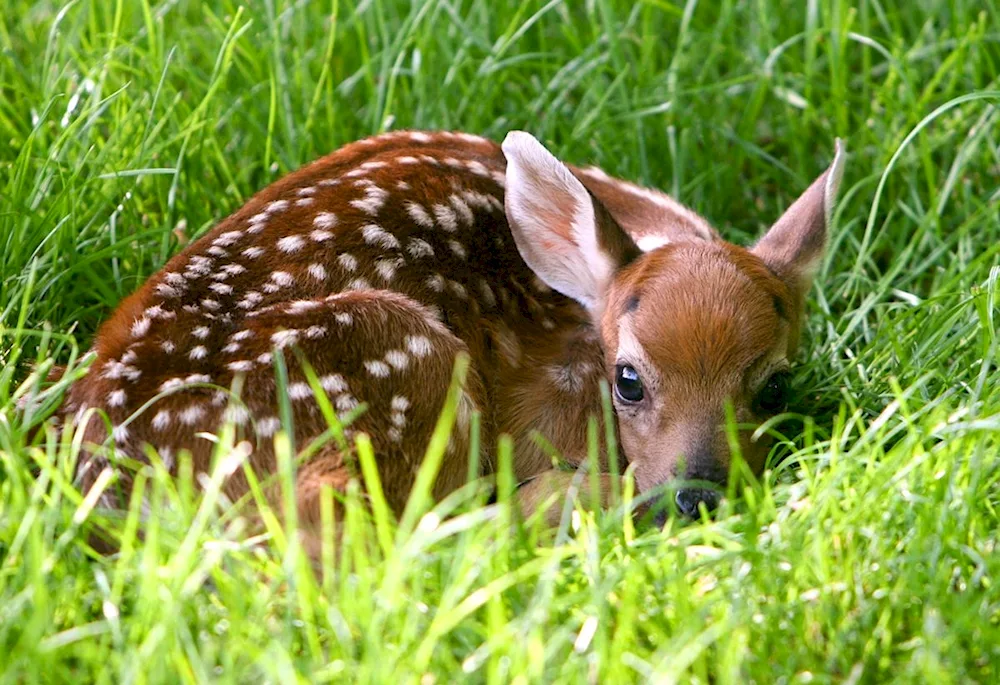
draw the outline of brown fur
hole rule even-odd
[[[442,497],[465,479],[469,412],[482,411],[484,474],[493,470],[491,451],[501,433],[515,438],[517,478],[528,479],[550,470],[550,460],[531,437],[537,430],[572,464],[581,464],[586,454],[586,422],[600,410],[599,379],[613,380],[619,328],[625,318],[659,369],[658,410],[641,431],[623,410],[618,412],[625,457],[637,463],[640,488],[650,488],[676,476],[677,459],[687,449],[708,442],[712,475],[728,466],[728,450],[718,431],[723,402],[733,400],[740,419],[760,420],[746,411],[762,366],[792,354],[801,299],[774,273],[790,274],[792,265],[767,265],[751,252],[722,242],[701,218],[665,196],[588,170],[570,169],[592,195],[600,246],[618,265],[600,322],[576,302],[543,285],[517,252],[503,209],[505,158],[497,144],[464,134],[399,132],[350,144],[265,188],[206,235],[186,247],[121,304],[101,328],[93,345],[98,356],[88,375],[73,386],[63,410],[79,422],[86,408],[102,409],[119,430],[113,437],[96,417],[83,428],[88,451],[77,477],[83,490],[92,487],[103,468],[116,470],[126,497],[132,482],[128,471],[109,461],[110,451],[143,462],[149,445],[171,461],[181,449],[191,452],[195,472],[209,469],[213,444],[195,434],[220,428],[230,399],[220,388],[240,387],[240,400],[227,410],[238,419],[238,437],[252,443],[251,465],[263,476],[276,470],[272,437],[277,404],[273,357],[281,351],[288,366],[296,445],[302,447],[328,428],[305,382],[299,354],[327,384],[327,395],[342,414],[361,401],[368,409],[350,429],[371,435],[386,496],[395,511],[401,511],[444,400],[456,354],[469,354],[471,365],[455,436],[437,480],[435,494]],[[353,456],[331,443],[297,472],[300,516],[311,527],[318,521],[318,494],[324,485],[341,491],[356,472]],[[547,218],[555,242],[568,240],[563,206]],[[633,238],[660,235],[672,244],[643,254]],[[563,475],[540,480],[523,492],[527,502],[542,501],[542,483],[564,483]],[[238,470],[226,482],[226,495],[240,497],[248,487]],[[759,472],[763,448],[747,445],[750,464]],[[120,507],[124,502],[106,493],[104,504]],[[337,222],[320,223],[320,213],[333,213]]]

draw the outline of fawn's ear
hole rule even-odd
[[[824,253],[828,228],[842,175],[844,163],[844,148],[841,140],[837,138],[835,146],[835,157],[829,168],[802,194],[752,249],[801,299],[811,285]]]
[[[594,198],[574,175],[530,134],[514,130],[505,137],[502,148],[507,161],[505,200],[507,220],[522,258],[541,280],[554,289],[580,302],[596,317],[602,309],[607,291],[615,272],[642,253],[634,242],[615,222],[608,211]]]

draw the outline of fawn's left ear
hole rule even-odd
[[[801,299],[807,292],[818,269],[825,249],[827,233],[843,171],[844,161],[844,147],[841,140],[837,138],[835,146],[835,157],[829,168],[802,194],[752,249]]]
[[[511,131],[501,145],[507,162],[505,199],[506,215],[519,252],[532,271],[550,287],[580,302],[597,318],[603,309],[608,289],[616,271],[642,253],[634,242],[615,222],[609,213],[570,171],[531,135],[520,131]]]

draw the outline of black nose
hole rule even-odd
[[[699,508],[699,504],[704,504],[707,511],[712,512],[718,505],[721,498],[720,493],[710,489],[692,488],[680,489],[676,494],[675,501],[679,511],[686,517],[694,519],[700,517]]]

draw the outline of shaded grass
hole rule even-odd
[[[722,682],[773,681],[996,680],[1000,655],[997,530],[1000,399],[996,389],[1000,147],[997,137],[1000,11],[994,2],[772,2],[482,2],[198,2],[179,0],[54,3],[9,0],[0,19],[0,608],[0,667],[10,680],[360,680],[602,681],[656,678]],[[190,473],[175,482],[155,468],[141,478],[155,515],[140,526],[139,501],[114,527],[124,539],[120,555],[95,561],[86,555],[85,524],[101,516],[67,481],[78,447],[71,436],[32,432],[66,387],[47,388],[40,412],[16,412],[13,402],[36,385],[27,362],[74,361],[110,310],[179,249],[178,234],[198,235],[285,172],[364,134],[404,127],[455,128],[500,138],[511,128],[530,129],[565,159],[669,190],[739,243],[755,238],[828,162],[836,135],[848,140],[849,159],[829,255],[811,297],[809,327],[796,379],[802,413],[778,425],[792,454],[712,522],[638,532],[617,512],[596,516],[569,512],[555,544],[540,544],[538,531],[511,529],[507,506],[477,507],[484,494],[472,487],[429,511],[418,503],[399,527],[349,505],[340,573],[314,582],[295,543],[271,520],[271,547],[259,547],[216,490],[197,495]],[[239,468],[239,456],[222,441],[219,468]],[[294,454],[281,449],[288,481]]]

